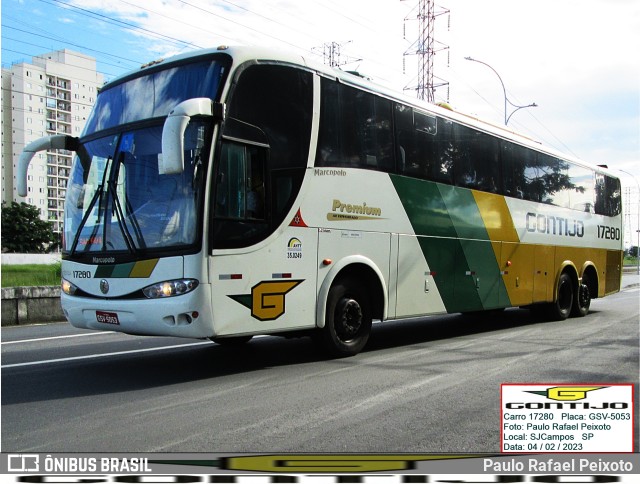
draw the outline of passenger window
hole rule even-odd
[[[615,216],[620,214],[622,209],[621,194],[621,188],[619,180],[600,173],[596,173],[596,186],[595,193],[596,197],[595,202],[595,211],[597,214],[609,216]]]
[[[568,167],[569,187],[561,192],[558,197],[558,201],[565,207],[585,212],[593,213],[595,208],[594,205],[595,200],[594,183],[594,174],[592,170],[577,165],[569,164]]]
[[[457,149],[454,134],[454,127],[453,122],[442,118],[438,125],[438,130],[436,138],[436,145],[434,151],[434,155],[435,161],[431,169],[430,179],[434,181],[450,184],[452,183],[454,164]]]
[[[459,125],[454,125],[454,140],[455,150],[453,150],[454,162],[454,169],[456,185],[475,189],[478,185],[478,172],[474,158],[474,131],[466,127]]]
[[[474,165],[477,172],[477,179],[476,188],[480,190],[487,191],[493,193],[501,193],[501,175],[499,159],[499,143],[497,139],[485,133],[480,132],[476,132],[474,136],[472,156]]]
[[[357,89],[326,79],[322,79],[322,96],[318,148],[316,158],[316,166],[336,166],[353,167],[384,171],[394,171],[393,140],[391,117],[391,101]]]
[[[503,190],[505,195],[516,198],[525,199],[525,191],[527,187],[527,182],[525,176],[526,164],[527,162],[526,157],[525,148],[513,143],[507,142],[502,142],[501,159],[503,178]]]
[[[411,108],[397,103],[394,110],[396,134],[398,169],[401,174],[424,179],[431,179],[435,170],[436,161],[435,146],[435,135],[437,131],[437,121],[436,117],[427,119],[427,116],[415,111]]]

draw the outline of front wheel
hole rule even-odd
[[[328,296],[325,321],[325,326],[322,330],[322,341],[325,347],[331,354],[341,357],[354,355],[361,351],[367,342],[371,331],[372,320],[369,300],[366,293],[354,279],[346,278],[335,283],[331,288]]]

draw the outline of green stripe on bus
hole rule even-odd
[[[499,307],[509,300],[492,244],[472,191],[467,189],[399,176],[391,175],[391,179],[408,216],[430,269],[435,274],[434,280],[448,312],[458,312],[475,311]]]
[[[150,260],[111,265],[99,265],[96,270],[93,278],[148,278],[153,271],[159,260],[160,259],[148,259]]]

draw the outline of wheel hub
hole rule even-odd
[[[589,288],[586,284],[581,284],[579,290],[579,303],[581,307],[586,307],[589,303],[590,299],[590,295]]]
[[[336,322],[340,323],[336,326],[336,331],[341,340],[348,341],[356,336],[362,324],[362,310],[359,303],[355,300],[350,298],[342,298],[337,307],[337,315]]]

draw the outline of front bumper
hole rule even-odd
[[[171,336],[191,338],[208,338],[214,335],[211,301],[211,289],[209,284],[201,284],[190,293],[179,296],[165,298],[128,300],[124,299],[108,299],[77,297],[61,294],[61,305],[67,320],[75,327],[87,329],[107,331],[116,331],[131,334],[157,336]]]

